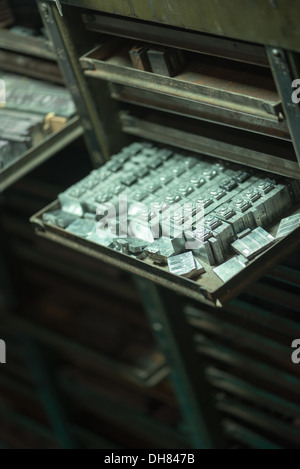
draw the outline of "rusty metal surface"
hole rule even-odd
[[[117,15],[126,16],[139,20],[143,20],[222,36],[273,46],[279,46],[296,51],[300,51],[300,31],[299,27],[300,11],[298,3],[293,0],[225,0],[188,0],[184,2],[180,0],[68,0],[61,0],[62,5],[73,5]]]
[[[83,14],[83,19],[88,30],[108,34],[145,42],[173,47],[190,51],[229,59],[266,67],[270,67],[264,47],[254,44],[230,40],[226,38],[214,37],[189,31],[181,31],[179,35],[176,29],[162,25],[156,25],[143,22],[137,22],[130,18],[110,17],[108,22],[107,15],[95,14]]]
[[[111,84],[111,96],[115,99],[122,102],[159,110],[163,109],[174,114],[190,117],[205,121],[218,123],[230,127],[240,128],[248,131],[287,140],[291,140],[286,121],[276,122],[274,119],[259,117],[229,109],[225,109],[177,97],[171,96],[127,86],[115,84]]]
[[[204,60],[191,62],[181,73],[174,78],[167,77],[134,69],[129,58],[130,43],[126,45],[122,44],[122,49],[105,61],[98,58],[101,53],[101,47],[95,49],[81,58],[81,63],[87,76],[104,79],[117,83],[136,87],[165,94],[236,111],[254,114],[259,117],[268,117],[278,121],[281,110],[280,100],[271,75],[264,73],[258,74],[250,68],[236,70],[228,67],[228,63],[221,61],[216,63],[209,60]]]

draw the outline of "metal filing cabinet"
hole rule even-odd
[[[60,65],[81,117],[89,152],[96,169],[89,177],[59,196],[59,200],[32,217],[38,234],[138,275],[137,283],[157,337],[171,364],[180,401],[190,427],[193,444],[199,448],[222,447],[238,434],[248,446],[279,446],[281,424],[288,415],[283,412],[273,420],[279,429],[272,441],[272,419],[265,426],[259,425],[265,414],[257,410],[257,418],[251,421],[249,407],[240,403],[248,386],[252,406],[258,408],[263,404],[259,397],[267,385],[254,377],[255,385],[244,381],[235,368],[228,370],[206,360],[209,350],[217,349],[218,335],[222,331],[225,343],[247,331],[247,319],[236,327],[234,319],[224,326],[215,307],[226,305],[299,247],[299,208],[300,150],[298,134],[299,106],[292,101],[293,81],[299,77],[297,27],[299,13],[293,1],[241,1],[216,2],[191,0],[183,6],[180,0],[144,2],[138,0],[124,1],[79,0],[40,1],[39,6],[45,25],[54,44]],[[152,201],[190,198],[189,189],[193,176],[204,177],[207,187],[200,191],[201,182],[196,180],[192,189],[199,196],[210,195],[214,210],[205,212],[205,228],[214,235],[207,239],[206,261],[198,251],[201,268],[190,258],[189,273],[199,273],[195,278],[187,279],[172,261],[173,255],[182,254],[173,241],[168,247],[170,254],[164,256],[162,247],[149,248],[119,241],[97,242],[93,231],[96,220],[95,203],[102,204],[112,201],[111,190],[120,185],[130,187],[123,193],[143,201],[142,178],[151,176],[154,185],[168,172],[173,171],[172,192],[160,190],[158,199]],[[249,337],[248,355],[256,341],[264,340],[268,355],[277,342],[268,341],[268,331]],[[199,302],[198,309],[180,307],[176,294],[181,294]],[[292,437],[280,445],[298,444],[297,422],[289,420]],[[247,359],[226,348],[219,353],[222,361],[227,353],[230,361]],[[267,305],[259,309],[256,304],[259,320],[274,311]],[[192,326],[196,323],[202,327],[194,346]],[[93,188],[105,187],[96,201]],[[274,402],[282,392],[274,383]],[[214,402],[215,387],[223,391]],[[152,185],[145,196],[150,200],[154,190]],[[201,330],[210,335],[208,346]],[[258,366],[264,361],[257,350]],[[126,170],[126,181],[122,180],[122,170]],[[189,183],[183,174],[190,171]],[[278,409],[267,405],[267,412]],[[172,291],[155,287],[155,283]]]
[[[4,99],[0,99],[1,141],[7,142],[7,150],[1,143],[0,174],[0,191],[2,192],[16,181],[80,136],[83,131],[69,93],[61,87],[64,83],[56,61],[56,56],[51,44],[42,31],[42,24],[39,13],[34,1],[22,5],[18,2],[4,1],[0,3],[2,21],[0,29],[0,73],[1,85]],[[59,106],[63,106],[67,113],[62,110]],[[55,99],[58,108],[54,103]],[[37,133],[37,124],[39,128]]]

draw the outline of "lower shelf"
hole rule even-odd
[[[19,179],[65,147],[83,134],[83,129],[81,125],[79,117],[75,117],[70,120],[67,123],[61,130],[51,135],[38,144],[29,149],[21,158],[17,160],[0,172],[0,192],[2,192]]]
[[[253,134],[249,134],[248,139],[248,143],[245,147],[245,141],[241,139],[238,133],[228,134],[233,129],[229,129],[222,130],[222,137],[218,137],[218,129],[212,129],[203,123],[196,122],[190,119],[171,119],[169,116],[154,112],[142,115],[125,110],[120,112],[120,119],[123,131],[128,134],[137,137],[150,140],[168,145],[175,145],[183,149],[245,165],[262,170],[269,171],[289,177],[300,179],[300,171],[298,163],[294,157],[288,142],[277,140],[270,141],[271,146],[266,145],[264,141],[259,139],[258,134],[253,139]],[[229,140],[227,135],[231,135]]]

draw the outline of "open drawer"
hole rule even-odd
[[[181,51],[177,49],[157,47],[150,44],[138,45],[141,43],[105,35],[102,43],[79,59],[86,76],[103,79],[125,87],[125,91],[119,92],[119,98],[135,103],[137,99],[136,92],[140,91],[142,102],[148,101],[150,107],[157,107],[156,100],[161,98],[165,101],[159,104],[159,109],[163,105],[168,111],[176,113],[179,106],[182,113],[219,123],[221,111],[223,122],[227,125],[255,131],[289,140],[290,138],[286,122],[282,116],[282,105],[271,73],[268,68],[250,65],[188,51]],[[153,57],[151,65],[144,50]],[[127,91],[130,84],[131,91]]]
[[[176,292],[206,303],[221,306],[241,292],[300,245],[299,233],[300,221],[300,181],[291,180],[255,170],[195,155],[179,153],[177,149],[154,147],[151,143],[135,143],[123,150],[110,161],[59,196],[58,200],[30,218],[39,235],[155,282]],[[141,201],[148,207],[165,205],[167,200],[171,205],[175,200],[183,205],[190,204],[194,208],[201,199],[203,210],[203,230],[198,238],[199,244],[187,245],[195,233],[194,212],[185,221],[187,230],[182,230],[182,242],[177,243],[179,236],[174,227],[174,216],[171,222],[172,232],[166,242],[166,233],[162,231],[166,218],[158,218],[159,233],[150,240],[150,219],[147,214],[148,223],[136,223],[136,206],[140,207]],[[129,208],[126,213],[134,223],[125,237],[124,232],[112,233],[103,222],[103,215],[109,204],[116,207],[120,196],[128,196]],[[117,226],[120,228],[123,210],[116,210]],[[266,237],[264,242],[257,247],[257,233]],[[282,218],[295,217],[282,225]]]

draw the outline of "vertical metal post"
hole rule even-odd
[[[23,344],[27,359],[28,367],[32,372],[34,378],[37,385],[37,389],[46,412],[53,429],[55,436],[63,449],[77,449],[77,446],[71,434],[71,427],[69,423],[63,407],[57,390],[55,384],[55,379],[45,358],[43,351],[40,346],[35,343],[33,339],[21,339]]]
[[[204,363],[201,362],[201,358],[195,351],[192,332],[184,317],[178,296],[150,282],[139,277],[135,277],[135,281],[140,293],[143,304],[147,313],[159,345],[166,356],[171,369],[172,378],[178,400],[191,432],[191,441],[195,449],[209,449],[226,448],[226,442],[221,427],[221,421],[215,407],[211,388],[204,375]]]
[[[78,33],[78,28],[83,27],[77,11],[73,11],[71,16],[72,28],[68,26],[71,18],[67,19],[67,14],[71,10],[66,8],[63,9],[64,16],[61,16],[55,3],[50,3],[46,0],[39,0],[38,4],[41,16],[54,47],[58,62],[66,84],[73,97],[85,131],[85,137],[88,149],[94,166],[98,166],[109,158],[122,144],[122,138],[116,138],[116,134],[118,126],[118,117],[117,110],[113,112],[116,105],[109,98],[108,84],[99,80],[97,82],[97,95],[93,96],[87,84],[85,76],[78,59],[78,51],[76,51],[73,39],[74,34]]]
[[[300,166],[300,104],[293,102],[292,97],[293,92],[296,91],[292,86],[293,81],[297,78],[300,79],[300,74],[296,77],[294,68],[297,61],[293,59],[293,53],[277,48],[267,46],[266,49],[268,57],[277,88],[281,99],[284,112],[288,125],[299,165]]]

